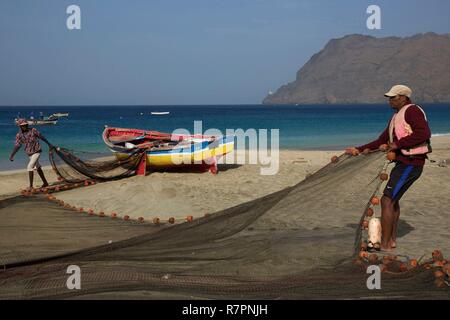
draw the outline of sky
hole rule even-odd
[[[378,37],[393,36],[409,36],[424,32],[450,33],[450,1],[446,0],[341,0],[110,0],[0,0],[0,106],[77,105],[160,105],[259,104],[270,90],[274,91],[282,85],[295,80],[296,73],[311,56],[321,50],[329,40],[351,34],[365,34]],[[65,12],[69,5],[78,5],[81,10],[81,30],[69,30],[65,24],[69,15]],[[378,5],[381,9],[381,30],[369,30],[366,26],[368,5]]]

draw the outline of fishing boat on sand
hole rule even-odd
[[[103,134],[103,139],[105,143],[118,159],[125,158],[140,149],[146,149],[146,164],[147,168],[155,167],[164,168],[185,165],[204,164],[208,164],[210,172],[217,173],[217,159],[230,152],[234,149],[234,135],[222,136],[188,135],[180,135],[135,129],[105,127]]]

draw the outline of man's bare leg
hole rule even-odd
[[[32,171],[27,172],[29,173],[29,190],[32,190],[33,188],[34,172]]]
[[[397,200],[394,204],[394,221],[392,234],[391,243],[391,248],[396,248],[397,246],[396,241],[397,237],[397,233],[398,225],[400,214],[400,206],[398,201]]]
[[[37,171],[40,177],[43,182],[43,183],[42,187],[44,188],[48,186],[49,185],[46,179],[41,167],[37,168]]]
[[[394,206],[394,201],[387,196],[383,196],[381,200],[381,207],[382,205],[381,216],[382,234],[381,249],[386,250],[392,250],[391,243],[393,228],[395,219]]]

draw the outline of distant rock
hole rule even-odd
[[[382,38],[360,35],[349,35],[342,38],[330,40],[323,50],[316,54],[299,70],[295,81],[283,86],[273,93],[264,98],[263,104],[341,104],[364,103],[381,103],[386,101],[383,95],[394,84],[404,84],[410,86],[413,91],[413,101],[418,102],[434,103],[443,102],[450,102],[450,34],[440,35],[433,33],[427,33],[405,38],[394,37]]]

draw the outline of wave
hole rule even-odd
[[[435,134],[432,134],[432,137],[448,136],[450,135],[450,133],[439,133]]]

